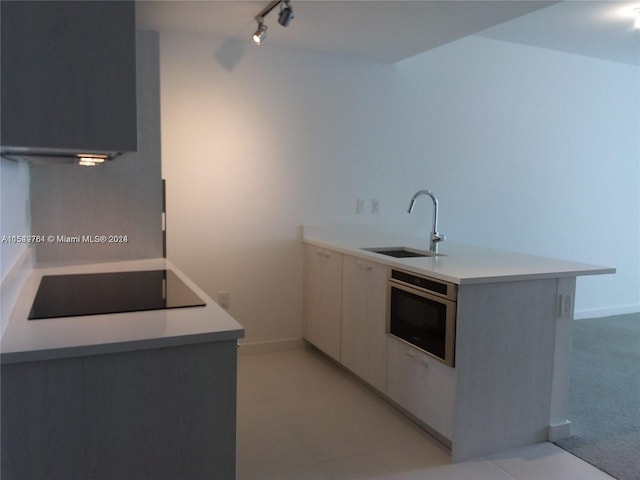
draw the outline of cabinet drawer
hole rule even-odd
[[[450,441],[452,438],[455,392],[456,370],[448,367],[420,351],[392,337],[387,337],[387,396],[410,413]]]

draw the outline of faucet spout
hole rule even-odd
[[[432,228],[429,241],[429,247],[431,251],[436,252],[437,250],[438,242],[444,241],[446,237],[438,232],[438,201],[434,194],[428,190],[420,190],[411,197],[410,203],[408,209],[408,213],[412,213],[416,200],[420,195],[426,195],[430,197],[433,203]]]

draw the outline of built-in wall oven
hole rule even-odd
[[[455,284],[399,270],[391,269],[389,273],[388,292],[387,333],[423,351],[450,366],[454,368],[455,360],[455,341],[457,288]]]

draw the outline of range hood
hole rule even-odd
[[[23,147],[1,146],[0,151],[2,157],[14,161],[25,161],[34,164],[79,164],[85,166],[94,166],[113,159],[123,153],[121,152],[85,151],[80,151],[73,149],[40,148],[28,147]]]
[[[135,2],[131,1],[0,1],[0,108],[2,115],[0,126],[0,152],[3,158],[39,163],[79,163],[82,157],[87,159],[82,164],[95,165],[114,158],[122,152],[137,152],[137,107]]]

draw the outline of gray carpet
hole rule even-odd
[[[602,318],[577,320],[573,324],[573,350],[571,368],[569,415],[572,425],[572,436],[557,442],[559,446],[621,480],[640,480],[640,314],[629,314]]]

